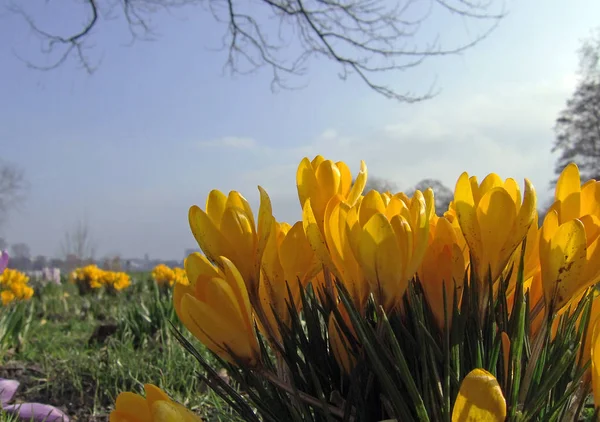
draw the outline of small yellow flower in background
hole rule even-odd
[[[178,317],[190,332],[206,346],[229,363],[237,364],[240,360],[249,366],[257,365],[260,357],[260,351],[254,328],[254,323],[246,285],[240,273],[232,262],[224,257],[220,257],[222,270],[209,262],[207,258],[199,253],[194,253],[185,260],[185,268],[190,282],[188,286],[179,283],[175,285],[173,297],[174,305]]]
[[[110,272],[108,276],[109,279],[107,283],[109,285],[117,291],[120,291],[130,286],[131,285],[131,281],[130,277],[127,273],[123,272]]]
[[[495,377],[490,373],[482,369],[474,369],[463,379],[452,413],[452,422],[503,422],[506,417],[506,403],[501,389]]]
[[[116,400],[115,409],[110,414],[110,422],[202,422],[201,418],[180,404],[170,399],[166,393],[157,387],[151,384],[145,384],[144,389],[146,394],[145,398],[140,395],[129,392],[120,393]]]
[[[578,297],[588,288],[600,280],[600,183],[592,180],[581,186],[579,171],[575,164],[570,164],[563,170],[557,182],[555,194],[555,201],[546,215],[542,227],[540,241],[540,259],[546,304],[556,311]]]
[[[71,282],[79,284],[83,287],[88,287],[94,289],[98,289],[103,287],[103,277],[104,271],[95,265],[88,265],[82,268],[78,268],[71,273]]]
[[[173,270],[164,264],[159,264],[154,267],[151,273],[152,277],[158,285],[162,285],[166,284],[173,285],[175,274]]]
[[[457,218],[471,254],[471,261],[484,293],[480,296],[482,304],[486,303],[488,294],[487,288],[490,273],[493,282],[496,281],[513,256],[516,249],[526,236],[537,212],[535,190],[529,180],[525,179],[525,189],[522,202],[520,188],[513,179],[509,178],[504,181],[495,173],[489,174],[479,185],[475,176],[471,177],[465,172],[459,178],[456,185],[453,204],[455,209]]]
[[[260,204],[257,227],[249,202],[238,192],[232,191],[228,196],[217,190],[211,191],[206,202],[206,212],[194,204],[189,211],[189,223],[193,234],[200,247],[208,259],[223,270],[221,256],[225,257],[233,263],[241,275],[248,289],[248,293],[253,297],[258,297],[258,292],[260,272],[260,264],[271,226],[272,212],[270,199],[265,191],[259,186],[260,198]]]
[[[1,300],[3,305],[6,305],[10,303],[15,300],[15,296],[13,292],[8,290],[3,290],[0,294]]]
[[[418,274],[424,293],[439,327],[443,330],[445,321],[444,302],[444,287],[445,289],[448,323],[451,327],[454,302],[455,287],[458,300],[460,301],[463,284],[468,262],[464,254],[465,244],[461,244],[451,223],[445,217],[440,217],[430,227],[430,240]]]
[[[186,274],[185,269],[177,267],[173,268],[174,276],[174,283],[177,283],[185,285],[189,285],[189,281]]]
[[[294,305],[299,311],[301,307],[300,294],[301,287],[305,287],[316,275],[320,270],[320,265],[305,235],[302,222],[298,222],[292,226],[286,223],[277,223],[273,217],[272,225],[262,258],[262,276],[259,289],[259,296],[261,305],[273,332],[280,339],[279,327],[273,309],[277,315],[278,319],[289,326],[291,322],[291,317],[288,311],[288,305]],[[290,291],[293,298],[288,297]]]
[[[14,269],[7,268],[0,275],[0,299],[3,305],[6,305],[14,301],[23,300],[28,300],[34,295],[34,290],[28,284],[29,278],[26,274]]]
[[[358,219],[349,214],[348,220],[351,246],[377,300],[387,312],[393,309],[399,302],[421,263],[428,244],[429,232],[429,224],[428,207],[424,196],[420,191],[416,191],[409,207],[400,198],[392,208],[387,207],[378,192],[372,190],[363,199],[357,207],[352,208],[351,213],[358,212]]]
[[[151,273],[152,277],[159,286],[167,285],[172,286],[176,283],[187,285],[189,284],[185,270],[186,269],[175,267],[176,268],[171,268],[164,264],[159,264],[154,267]]]

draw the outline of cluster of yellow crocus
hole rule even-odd
[[[34,290],[28,284],[29,278],[26,274],[14,269],[5,269],[0,275],[0,298],[2,302],[2,305],[6,305],[14,301],[21,300],[28,300],[33,296]]]
[[[131,280],[128,273],[104,270],[95,265],[87,265],[87,266],[75,269],[70,276],[70,282],[77,284],[84,289],[98,289],[105,287],[119,291],[123,290],[131,285]]]
[[[569,304],[581,298],[600,278],[600,183],[593,180],[581,184],[578,168],[573,164],[566,167],[558,179],[554,203],[539,227],[535,189],[526,178],[523,191],[514,179],[503,179],[492,173],[481,180],[464,173],[459,177],[449,209],[442,215],[436,215],[433,190],[417,191],[410,197],[403,193],[363,192],[367,179],[367,168],[363,161],[354,182],[348,165],[318,156],[311,160],[304,158],[298,167],[296,179],[303,219],[292,225],[275,220],[267,193],[260,187],[260,207],[256,220],[247,200],[238,192],[210,192],[204,209],[194,205],[188,214],[191,230],[204,254],[196,253],[186,258],[185,267],[190,285],[175,285],[174,303],[178,316],[186,327],[209,348],[229,362],[251,366],[260,364],[260,352],[254,327],[254,322],[272,343],[280,339],[280,323],[289,324],[288,307],[301,307],[298,298],[300,289],[310,282],[335,297],[335,279],[343,284],[358,310],[363,313],[369,295],[388,313],[402,312],[402,299],[411,280],[419,280],[437,323],[442,327],[444,323],[443,296],[452,310],[455,287],[458,301],[463,282],[477,283],[481,310],[497,291],[501,277],[512,274],[508,282],[509,301],[513,300],[517,266],[524,251],[525,288],[529,289],[534,330],[544,314],[564,312]],[[454,409],[453,420],[473,420],[495,414],[490,420],[503,420],[507,408],[495,378],[484,371],[475,370],[464,380]],[[355,362],[347,350],[349,344],[332,314],[328,322],[331,347],[341,367],[348,372]],[[593,385],[600,385],[600,353],[594,353],[600,346],[592,341],[591,357],[599,362],[592,365]],[[339,312],[348,326],[347,315],[343,309]]]
[[[189,284],[185,270],[177,267],[171,268],[164,264],[159,264],[154,267],[151,273],[152,277],[158,285],[162,286],[168,284],[169,286],[173,286],[176,283],[187,285]]]

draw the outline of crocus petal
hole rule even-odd
[[[345,199],[350,191],[352,183],[352,175],[351,171],[347,165],[343,161],[339,161],[335,163],[335,164],[340,172],[341,177],[340,180],[340,184],[339,188],[338,193],[342,195]]]
[[[404,263],[398,259],[401,252],[392,226],[384,214],[378,213],[370,218],[362,231],[358,248],[359,252],[359,258],[369,282],[374,285],[374,290],[385,309],[389,311],[393,306],[396,300],[403,296],[409,281],[402,278]]]
[[[580,198],[581,186],[580,176],[578,167],[574,163],[570,163],[562,171],[557,181],[555,193],[555,200],[560,202],[560,210],[559,215],[561,223],[580,217],[580,206],[581,202]]]
[[[212,190],[209,194],[207,198],[206,205],[206,212],[209,217],[212,221],[216,227],[220,227],[222,217],[226,207],[227,199],[226,195],[220,191],[216,190]]]
[[[572,220],[560,226],[551,239],[548,255],[539,257],[542,262],[544,291],[547,304],[553,304],[554,310],[558,310],[580,292],[587,287],[586,280],[581,277],[585,268],[586,258],[586,248],[585,229],[580,220]]]
[[[312,208],[311,200],[309,198],[304,205],[303,212],[303,227],[310,245],[321,263],[332,271],[341,279],[336,267],[334,266],[325,241],[318,226],[317,221]]]
[[[581,215],[587,215],[600,216],[600,183],[594,180],[590,180],[584,184],[581,188]]]
[[[347,198],[347,202],[349,206],[354,206],[361,195],[366,185],[368,172],[365,162],[361,160],[360,170],[350,191]]]
[[[146,395],[147,407],[151,408],[154,403],[158,401],[170,401],[169,396],[162,390],[156,386],[152,384],[144,384],[144,388]]]
[[[20,384],[18,381],[14,380],[4,379],[0,379],[0,402],[1,406],[4,406],[10,402],[14,396]]]
[[[115,405],[115,411],[111,412],[110,421],[116,420],[114,421],[129,420],[143,422],[152,422],[150,411],[149,411],[146,400],[140,395],[130,392],[122,392],[117,397]]]
[[[50,405],[35,403],[22,403],[18,404],[4,406],[3,411],[10,414],[18,416],[21,420],[29,422],[69,422],[69,417],[64,413],[58,409]]]
[[[213,262],[217,262],[219,256],[236,256],[235,250],[219,229],[205,212],[197,206],[192,206],[189,211],[189,222],[192,233],[205,255]]]
[[[452,422],[475,422],[479,421],[496,422],[503,422],[506,417],[506,403],[500,387],[495,377],[488,372],[482,369],[474,369],[463,380],[455,403],[452,415]]]
[[[258,217],[258,222],[257,233],[258,237],[257,250],[257,262],[260,262],[264,250],[268,239],[271,228],[271,221],[273,217],[271,201],[266,191],[261,186],[257,186],[260,194],[260,203]]]
[[[482,250],[480,232],[475,206],[475,201],[472,182],[469,178],[467,173],[463,173],[458,179],[455,190],[454,203],[459,224],[466,241],[473,255],[475,261],[482,259],[480,255]]]

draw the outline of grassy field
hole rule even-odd
[[[39,402],[54,405],[67,413],[75,421],[107,421],[116,397],[120,391],[142,392],[143,383],[153,383],[164,389],[174,398],[200,414],[206,421],[230,421],[235,420],[220,400],[199,381],[195,371],[199,370],[199,365],[180,345],[173,335],[169,319],[179,326],[171,304],[170,290],[160,291],[147,274],[133,274],[133,285],[118,294],[80,294],[73,284],[49,285],[37,289],[34,298],[22,309],[30,321],[20,342],[0,348],[0,378],[17,379],[21,384],[16,397],[17,402]],[[184,334],[201,350],[208,354],[202,346],[183,329]],[[0,421],[12,420],[7,416],[0,414]]]

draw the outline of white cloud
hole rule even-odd
[[[239,149],[252,149],[258,146],[257,142],[253,138],[245,137],[226,136],[221,138],[216,139],[207,141],[201,141],[196,144],[201,148],[212,147],[217,147]]]

